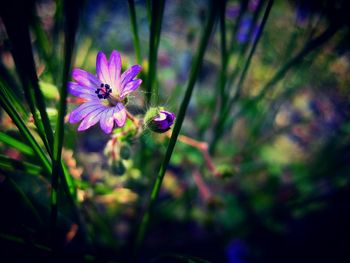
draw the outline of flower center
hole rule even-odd
[[[110,84],[105,84],[101,83],[100,87],[96,89],[95,93],[96,93],[99,99],[105,99],[109,98],[110,94],[112,91],[112,90],[109,85]]]

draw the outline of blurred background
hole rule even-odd
[[[49,219],[51,185],[35,155],[5,110],[1,109],[0,146],[0,252],[12,262],[26,258],[41,258],[93,262],[223,262],[234,263],[257,262],[349,262],[350,181],[350,89],[350,59],[349,3],[345,1],[297,1],[230,0],[217,3],[220,10],[209,39],[203,61],[177,142],[168,167],[145,239],[136,256],[133,248],[140,221],[148,205],[150,193],[172,133],[156,134],[147,129],[129,132],[130,122],[106,136],[97,125],[84,132],[77,132],[77,126],[65,122],[62,158],[71,176],[76,192],[76,207],[72,208],[63,190],[59,190],[56,244],[60,247],[57,255],[51,248]],[[124,70],[138,62],[143,66],[139,78],[144,79],[141,87],[129,97],[128,110],[140,118],[153,105],[145,100],[149,64],[150,26],[152,1],[96,1],[86,0],[78,7],[73,66],[95,74],[96,53],[103,51],[108,57],[114,49],[121,53]],[[165,2],[158,50],[156,84],[159,89],[159,105],[177,114],[183,97],[210,8],[209,1],[169,0]],[[57,108],[64,59],[63,20],[62,1],[41,0],[34,3],[33,16],[27,22],[36,72],[50,122],[54,130],[58,114]],[[21,71],[13,57],[13,45],[6,19],[0,19],[0,78],[13,92],[18,103],[23,105],[22,119],[36,139],[40,141],[22,89]],[[135,52],[132,25],[130,21],[130,2],[134,2],[140,47],[140,57]],[[78,105],[77,98],[69,95],[67,99],[68,113]],[[11,14],[19,21],[29,10]],[[20,29],[13,34],[22,34]]]

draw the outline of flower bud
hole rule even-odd
[[[144,120],[145,123],[148,128],[153,131],[159,133],[163,133],[169,130],[173,124],[175,119],[175,114],[171,112],[167,111],[162,108],[150,108],[146,114]]]
[[[112,162],[112,172],[117,175],[123,175],[126,171],[126,169],[122,161],[120,160],[116,160]]]
[[[122,145],[120,149],[120,156],[123,160],[127,160],[129,159],[131,155],[131,151],[129,146],[127,145]]]

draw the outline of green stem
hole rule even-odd
[[[251,103],[256,103],[262,100],[263,97],[267,94],[269,90],[281,80],[290,69],[300,64],[307,55],[327,42],[340,28],[336,25],[330,25],[324,32],[307,43],[304,48],[288,61],[276,72],[269,82],[265,84],[257,96],[253,100]],[[220,137],[224,133],[225,123],[221,123],[221,125],[219,128],[218,134],[216,139]],[[245,109],[249,108],[249,105],[237,112],[231,119],[232,119],[229,123],[233,123],[232,120],[242,113]],[[226,118],[229,114],[231,110],[226,110],[225,114],[224,114],[223,118]],[[211,143],[215,145],[215,141]],[[230,104],[233,105],[233,103]]]
[[[0,168],[11,172],[18,171],[19,171],[23,173],[36,176],[40,175],[42,171],[42,167],[25,161],[12,159],[4,155],[0,154]]]
[[[224,104],[225,98],[226,98],[225,87],[227,71],[227,63],[226,32],[225,16],[226,14],[226,1],[223,0],[219,3],[221,4],[220,13],[220,33],[221,43],[220,41],[221,49],[221,69],[219,79],[219,83],[221,100],[221,104]]]
[[[51,174],[51,166],[50,162],[44,152],[35,139],[18,113],[18,112],[10,101],[8,101],[8,93],[7,95],[6,89],[7,89],[2,81],[0,81],[0,104],[11,118],[14,123],[17,127],[22,135],[27,141],[41,162],[45,171],[49,174]]]
[[[15,1],[5,3],[0,10],[2,18],[6,28],[6,30],[12,45],[12,53],[24,90],[26,99],[28,103],[40,136],[42,139],[46,147],[49,154],[51,155],[52,151],[53,134],[46,110],[46,107],[43,95],[39,87],[33,55],[28,24],[29,24],[33,16],[34,5],[32,1],[24,1],[24,5],[19,9]],[[12,16],[17,13],[16,17]],[[20,21],[17,17],[21,17]],[[39,115],[37,110],[39,110]]]
[[[203,32],[196,57],[192,65],[190,76],[185,95],[181,104],[180,108],[174,128],[167,149],[166,154],[151,192],[150,202],[147,210],[142,219],[140,227],[138,233],[136,243],[136,248],[139,248],[144,239],[146,231],[148,227],[150,220],[152,211],[158,196],[161,185],[168,165],[176,143],[186,112],[193,90],[203,59],[205,52],[213,27],[217,13],[217,7],[214,0],[212,0],[209,9],[209,17],[206,25]]]
[[[255,54],[256,48],[258,44],[270,13],[274,0],[269,0],[261,23],[259,27],[259,30],[255,39],[252,46],[247,59],[239,80],[237,86],[237,90],[236,94],[232,97],[229,103],[229,110],[240,95],[241,89],[247,73],[251,63],[251,60],[254,54]]]
[[[13,78],[3,64],[0,61],[0,74],[2,81],[7,84],[6,85],[7,87],[11,87],[11,89],[7,89],[7,92],[9,97],[7,99],[13,103],[13,105],[21,116],[23,116],[28,117],[29,115],[28,111],[24,106],[22,100],[23,102],[23,97],[18,92],[14,92],[20,90],[20,88],[14,80]]]
[[[247,9],[249,0],[241,0],[240,9],[240,11],[237,18],[231,34],[231,40],[227,51],[225,47],[225,73],[222,70],[220,73],[220,94],[219,92],[220,98],[220,108],[224,108],[227,102],[226,86],[227,78],[227,64],[229,61],[235,50],[236,36],[243,17]],[[225,29],[225,14],[221,13],[220,27],[221,29],[221,47],[222,49],[223,41],[227,42],[225,41],[227,40],[222,38],[227,36],[223,36]],[[225,9],[226,5],[226,1],[223,1],[225,6],[224,7]]]
[[[299,64],[305,56],[315,49],[322,45],[326,42],[337,32],[338,28],[337,26],[330,25],[328,29],[323,32],[322,34],[308,42],[302,50],[285,64],[285,65],[278,70],[270,81],[261,89],[260,93],[256,96],[255,100],[258,101],[262,99],[262,98],[269,90],[272,87],[279,81],[282,79],[289,69]]]
[[[2,132],[0,132],[0,142],[7,144],[7,145],[16,149],[24,154],[26,154],[32,156],[34,153],[32,149],[32,148],[20,141]]]
[[[244,65],[244,59],[246,55],[248,48],[249,44],[253,38],[253,43],[255,42],[256,38],[254,35],[255,28],[256,28],[259,16],[263,6],[265,2],[262,0],[259,3],[257,8],[253,16],[252,22],[251,23],[248,34],[248,41],[242,45],[241,45],[239,54],[233,71],[228,80],[227,87],[230,88],[235,81],[238,76],[239,73],[242,68],[243,63]],[[228,105],[223,105],[222,109],[223,109]],[[237,85],[234,91],[238,92],[237,91]],[[227,99],[230,96],[226,96]]]
[[[68,94],[67,87],[72,61],[76,30],[78,25],[79,9],[80,8],[79,1],[75,1],[71,2],[67,0],[64,3],[65,23],[64,64],[62,82],[62,87],[60,90],[60,96],[57,121],[53,147],[53,159],[51,199],[51,224],[53,233],[56,225],[58,208],[57,205],[58,183],[59,176],[60,176],[69,199],[74,203],[74,197],[73,197],[68,184],[67,179],[69,175],[63,165],[61,158],[64,134],[64,116],[66,115],[67,101],[66,99]]]
[[[152,10],[152,6],[151,1],[153,0],[146,0],[147,17],[149,24],[150,26],[151,24]]]
[[[229,51],[228,55],[230,56],[233,53],[235,45],[237,33],[242,20],[243,16],[246,11],[248,6],[249,0],[241,0],[240,9],[235,25],[233,28],[232,33],[232,35],[229,47]]]
[[[157,64],[158,48],[160,40],[161,27],[164,9],[165,4],[165,0],[153,0],[152,3],[152,13],[150,35],[149,58],[149,64],[148,75],[146,85],[146,91],[147,89],[146,98],[147,104],[150,105],[151,101],[154,105],[158,105],[158,86],[156,82],[156,74]]]
[[[134,46],[136,54],[137,63],[141,65],[142,61],[140,45],[138,33],[138,29],[136,17],[135,5],[134,0],[128,0],[129,8],[130,21],[132,26],[133,34],[133,38]]]
[[[210,146],[210,153],[214,153],[216,145],[223,132],[224,127],[227,116],[231,110],[232,106],[236,100],[240,95],[241,88],[244,81],[250,65],[251,61],[252,58],[255,52],[256,48],[261,36],[265,26],[271,10],[273,4],[273,0],[269,0],[261,23],[259,27],[259,30],[255,39],[252,46],[247,59],[244,67],[241,73],[241,75],[237,85],[237,91],[235,94],[228,103],[227,107],[221,113],[219,119],[215,128],[215,134],[212,142]]]

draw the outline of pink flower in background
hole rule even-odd
[[[141,65],[135,65],[131,67],[122,74],[121,73],[122,64],[120,53],[114,50],[111,55],[109,61],[103,52],[98,52],[96,60],[96,70],[97,76],[78,68],[74,69],[72,75],[75,82],[69,82],[68,86],[70,94],[86,100],[86,101],[70,113],[69,122],[74,123],[81,121],[77,131],[82,131],[87,129],[99,122],[101,128],[105,133],[110,134],[115,124],[120,127],[124,126],[126,119],[126,110],[124,105],[126,101],[126,96],[137,89],[143,81],[140,79],[134,79],[141,69]]]

